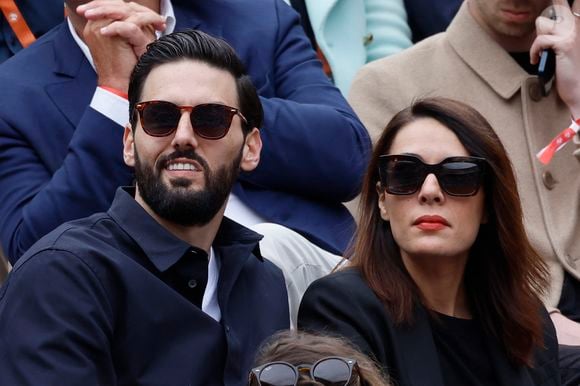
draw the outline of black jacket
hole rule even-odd
[[[320,279],[311,284],[304,296],[298,313],[298,325],[299,329],[337,334],[348,338],[366,354],[376,359],[398,386],[443,386],[444,384],[427,312],[421,305],[416,307],[414,324],[407,327],[395,324],[383,305],[356,269],[347,269]],[[499,344],[492,339],[487,339],[489,351],[499,384],[504,386],[559,385],[560,381],[558,366],[558,345],[553,325],[546,311],[541,310],[545,319],[544,328],[545,349],[539,350],[535,353],[536,363],[534,369],[511,366]]]

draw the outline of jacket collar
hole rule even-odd
[[[145,210],[134,198],[134,188],[125,187],[118,189],[108,213],[119,226],[130,236],[159,271],[163,272],[179,261],[184,254],[193,247],[187,243],[176,237],[149,215]],[[257,259],[262,260],[258,245],[258,242],[262,236],[224,217],[212,246],[220,258],[220,265],[235,265],[235,263],[244,261],[253,254]]]
[[[511,98],[515,93],[519,91],[522,84],[529,76],[513,59],[510,54],[491,38],[472,16],[468,8],[468,2],[464,2],[446,32],[450,44],[465,63],[469,66],[498,94],[505,99]]]

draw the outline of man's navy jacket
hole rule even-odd
[[[159,224],[124,190],[120,188],[109,211],[64,224],[40,240],[17,263],[0,292],[0,385],[105,385],[245,385],[258,345],[274,332],[289,327],[288,303],[283,274],[271,263],[261,258],[257,246],[261,236],[224,217],[212,246],[220,264],[217,292],[221,321],[217,322],[160,278],[181,259],[192,259],[192,247],[174,236]]]
[[[243,61],[259,92],[266,119],[261,130],[263,145],[260,163],[256,170],[240,176],[232,191],[247,205],[268,221],[286,226],[302,234],[316,244],[334,253],[340,253],[346,246],[354,229],[354,221],[342,203],[358,194],[370,147],[368,133],[340,93],[326,78],[294,11],[281,0],[173,0],[178,30],[195,28],[223,38],[233,46]],[[117,187],[131,184],[133,175],[122,159],[122,142],[123,128],[89,106],[97,81],[95,72],[72,37],[65,22],[0,66],[0,243],[12,264],[38,239],[64,222],[104,211],[109,207]]]

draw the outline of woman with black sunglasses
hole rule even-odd
[[[400,386],[529,385],[559,385],[558,348],[554,328],[540,299],[547,282],[547,268],[528,242],[522,222],[522,213],[513,170],[501,142],[485,119],[471,107],[456,101],[440,98],[431,98],[418,101],[397,114],[388,125],[376,145],[362,190],[359,227],[349,254],[350,266],[314,282],[305,293],[299,312],[298,323],[300,329],[329,331],[345,336],[381,364],[395,383]]]
[[[276,334],[263,343],[256,357],[256,367],[249,373],[249,386],[391,386],[378,366],[369,358],[343,339],[331,336],[286,330]]]

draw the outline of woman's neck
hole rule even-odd
[[[466,319],[471,318],[471,314],[466,297],[464,282],[464,274],[467,257],[458,257],[448,258],[439,256],[435,257],[413,257],[403,256],[403,261],[407,270],[421,292],[426,307],[443,314]]]

